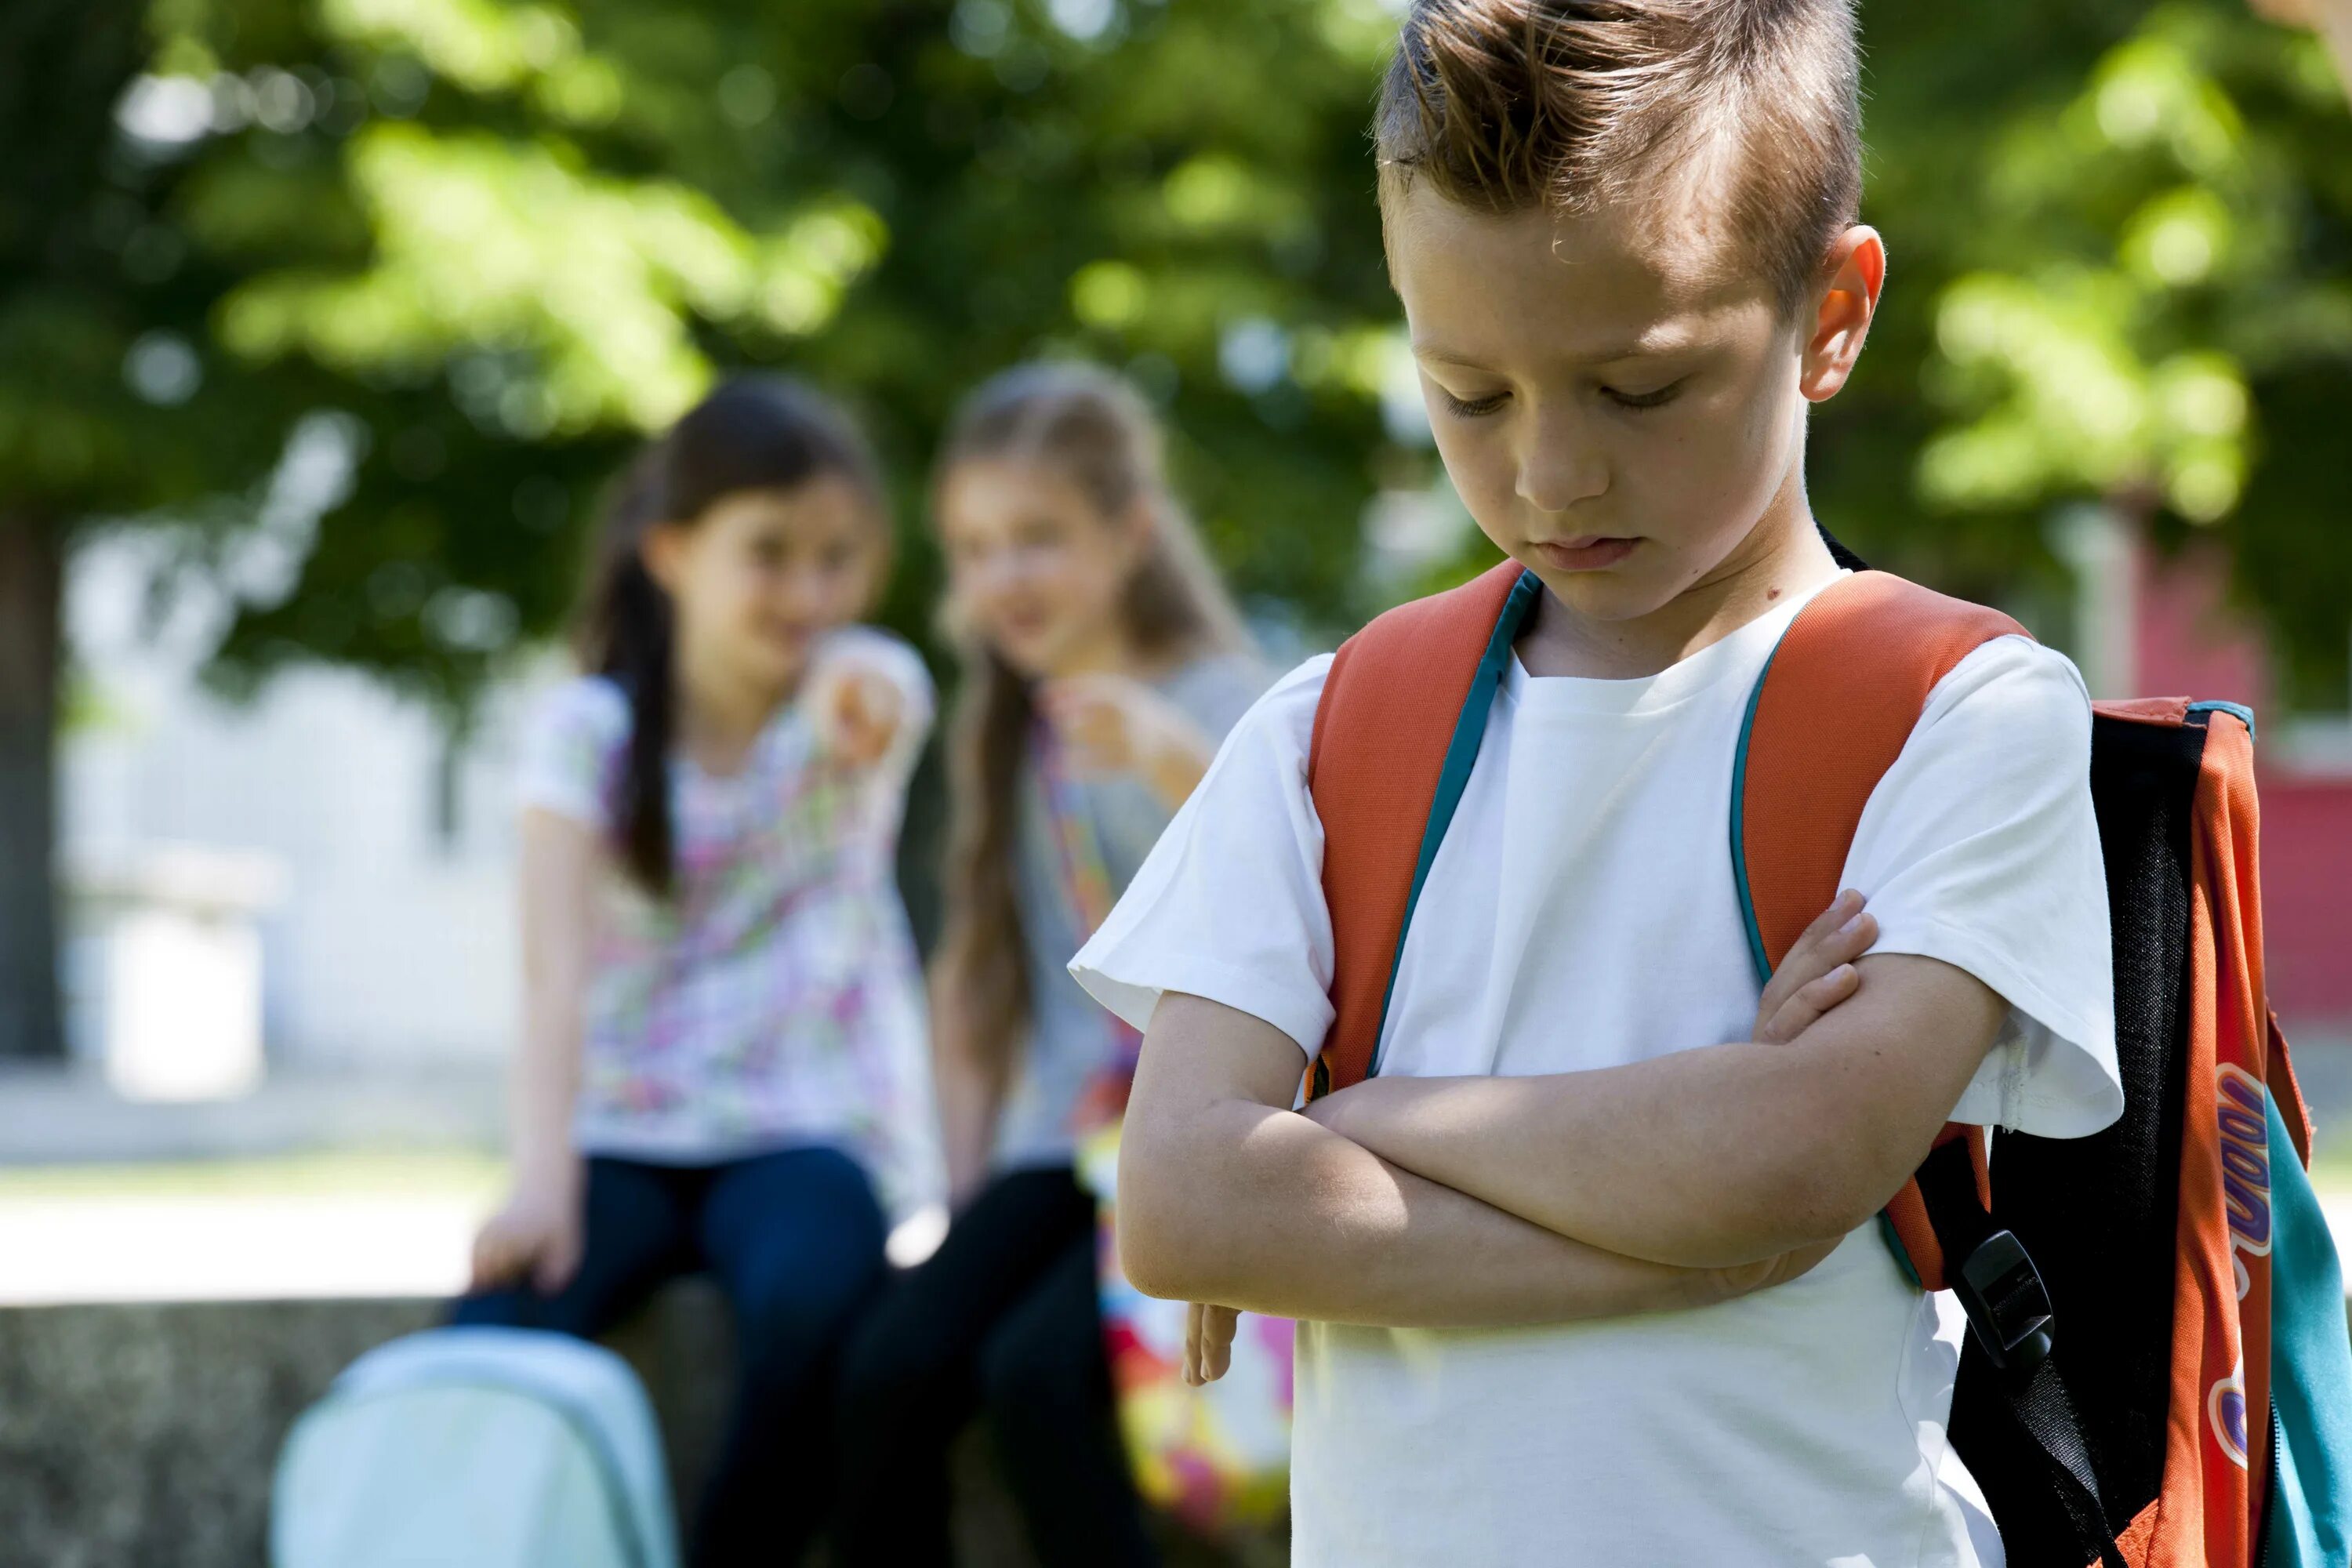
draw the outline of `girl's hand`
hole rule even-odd
[[[812,673],[806,700],[820,747],[826,755],[855,767],[873,766],[887,754],[905,717],[906,700],[898,683],[873,661],[852,653],[824,658]]]
[[[519,1185],[504,1207],[483,1224],[473,1243],[470,1289],[477,1291],[503,1288],[524,1279],[541,1295],[554,1295],[568,1283],[579,1266],[583,1246],[581,1205],[575,1184],[536,1183]]]
[[[1142,682],[1113,675],[1087,675],[1045,681],[1038,687],[1037,704],[1080,773],[1094,775],[1125,773],[1141,776],[1173,808],[1180,806],[1205,772],[1216,748],[1190,716]]]
[[[1868,951],[1879,933],[1875,919],[1864,910],[1864,895],[1848,889],[1801,936],[1764,989],[1752,1038],[1763,1043],[1789,1043],[1821,1016],[1856,994],[1861,981],[1853,962]]]
[[[1190,1386],[1200,1386],[1221,1379],[1229,1369],[1231,1347],[1236,1334],[1238,1313],[1236,1309],[1192,1302],[1188,1307],[1183,1380]]]

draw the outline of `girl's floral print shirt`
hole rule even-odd
[[[850,651],[898,683],[903,701],[901,729],[882,761],[859,767],[824,757],[801,703],[786,703],[768,724],[736,773],[713,776],[679,753],[669,763],[676,875],[669,898],[651,898],[609,857],[599,880],[575,1137],[582,1152],[667,1163],[711,1163],[797,1144],[833,1143],[861,1158],[890,1206],[902,1212],[937,1196],[940,1186],[919,963],[894,871],[908,781],[934,713],[935,693],[920,658],[905,643],[868,627],[835,632],[816,658]],[[611,679],[586,676],[551,689],[528,724],[520,771],[520,803],[585,825],[612,843],[632,720],[625,692]]]

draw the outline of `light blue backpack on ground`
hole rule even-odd
[[[656,1426],[647,1398],[628,1365],[613,1352],[563,1334],[509,1328],[467,1327],[425,1331],[388,1343],[358,1359],[295,1425],[281,1452],[272,1492],[272,1568],[677,1568],[677,1534]]]

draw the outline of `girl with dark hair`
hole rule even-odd
[[[700,1565],[793,1563],[823,1513],[836,1347],[885,1277],[886,1214],[936,1195],[919,964],[892,871],[906,784],[934,703],[923,665],[906,645],[856,622],[877,596],[889,563],[887,512],[867,448],[842,413],[792,382],[758,378],[725,384],[640,456],[615,489],[579,632],[583,675],[550,693],[527,733],[521,773],[525,1027],[514,1099],[514,1193],[475,1242],[474,1289],[455,1319],[600,1335],[670,1276],[707,1268],[730,1299],[741,1374],[736,1408],[692,1531],[689,1560]]]
[[[953,817],[946,929],[932,980],[935,1067],[956,1216],[939,1251],[879,1305],[849,1352],[843,1398],[841,1563],[908,1568],[947,1561],[945,1454],[958,1429],[979,1409],[1046,1568],[1118,1568],[1153,1556],[1114,1424],[1096,1288],[1096,1202],[1073,1173],[1076,1140],[1118,1114],[1133,1065],[1134,1036],[1084,995],[1064,968],[1205,772],[1223,734],[1266,683],[1236,616],[1164,479],[1156,421],[1124,382],[1084,364],[1038,363],[1003,373],[971,396],[950,435],[936,483],[934,512],[950,568],[949,629],[966,657],[952,742]]]

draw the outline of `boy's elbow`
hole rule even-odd
[[[1181,1141],[1133,1127],[1132,1121],[1121,1146],[1114,1229],[1121,1269],[1131,1285],[1145,1295],[1171,1300],[1200,1300],[1207,1287],[1203,1268],[1214,1255],[1183,1195],[1197,1184],[1188,1174]]]
[[[1190,1288],[1192,1276],[1181,1244],[1175,1246],[1164,1230],[1131,1211],[1129,1205],[1121,1204],[1114,1219],[1120,1268],[1130,1285],[1146,1296],[1171,1300],[1191,1300],[1197,1293]]]
[[[1872,1188],[1853,1172],[1826,1167],[1793,1173],[1785,1184],[1779,1207],[1790,1247],[1826,1242],[1843,1237],[1869,1222],[1885,1202],[1884,1194],[1874,1201],[1864,1195]]]
[[[1771,1229],[1792,1247],[1832,1241],[1871,1223],[1908,1178],[1910,1165],[1897,1171],[1885,1152],[1851,1144],[1843,1150],[1818,1149],[1779,1173],[1778,1181],[1759,1184],[1759,1192],[1770,1193]]]

